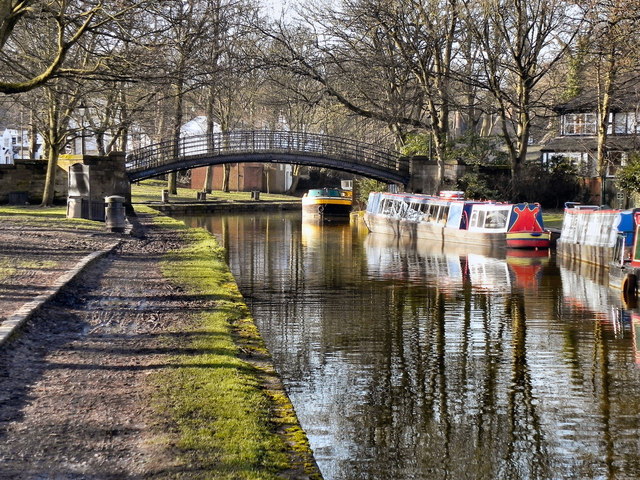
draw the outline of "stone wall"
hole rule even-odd
[[[47,166],[47,160],[16,160],[14,165],[0,165],[0,203],[37,204],[41,203],[45,182]],[[55,203],[66,203],[68,177],[66,172],[63,168],[59,167],[56,176],[56,180],[54,194],[54,199]]]
[[[116,195],[124,196],[128,205],[131,201],[131,188],[124,166],[125,158],[122,152],[114,152],[105,157],[73,155],[62,155],[59,160],[54,193],[54,203],[66,203],[68,194],[69,178],[68,172],[71,165],[78,164],[87,165],[90,177],[90,188],[92,200],[103,202],[105,196]],[[0,203],[7,203],[11,200],[24,199],[31,204],[41,203],[45,183],[47,164],[47,160],[17,160],[14,165],[0,165]],[[21,201],[12,203],[25,203]]]
[[[438,194],[438,184],[437,180],[438,166],[436,161],[427,159],[428,157],[416,156],[411,158],[411,178],[407,190],[414,193],[434,194]],[[445,183],[455,184],[457,180],[465,174],[467,166],[460,162],[446,164],[444,173]]]

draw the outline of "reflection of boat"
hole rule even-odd
[[[541,207],[537,204],[522,203],[512,204],[482,201],[469,201],[461,199],[461,192],[442,192],[440,197],[415,194],[400,194],[372,192],[369,196],[367,210],[364,217],[365,223],[371,232],[410,237],[420,241],[424,240],[443,244],[453,244],[482,245],[501,248],[507,246],[507,234],[514,234],[512,239],[514,246],[533,248],[547,248],[549,244],[549,235],[545,235],[543,224]],[[514,235],[521,234],[519,238]]]
[[[372,233],[365,238],[364,244],[367,254],[367,263],[370,274],[376,278],[411,281],[422,283],[427,279],[434,281],[444,290],[459,291],[465,282],[469,282],[474,289],[486,291],[503,291],[513,285],[526,289],[536,289],[540,281],[542,268],[548,260],[548,256],[540,258],[538,251],[532,251],[529,257],[515,257],[511,259],[500,252],[491,255],[478,253],[476,248],[463,245],[447,245],[443,247],[433,242],[415,242],[408,238]],[[517,250],[521,256],[525,251]]]
[[[543,267],[549,263],[549,252],[547,249],[543,250],[534,250],[508,249],[506,260],[510,270],[514,275],[516,282],[516,286],[525,289],[531,289],[535,290],[539,284],[542,273]]]
[[[349,219],[352,203],[352,199],[347,193],[335,188],[323,188],[321,189],[311,189],[302,197],[302,211],[304,219],[313,219],[327,221],[345,221]]]
[[[640,315],[636,313],[631,313],[632,329],[632,334],[634,349],[634,356],[636,364],[640,366]]]

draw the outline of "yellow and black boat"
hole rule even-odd
[[[325,221],[348,221],[350,214],[352,203],[352,199],[350,192],[346,192],[337,188],[322,188],[320,189],[312,189],[305,193],[302,199],[302,213],[304,219],[309,219]]]

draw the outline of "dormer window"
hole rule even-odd
[[[596,113],[572,113],[563,115],[562,120],[562,135],[596,135]]]

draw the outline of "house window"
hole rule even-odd
[[[622,112],[614,114],[614,134],[631,134],[640,133],[640,114],[633,112]]]
[[[574,113],[572,114],[567,114],[562,116],[562,135],[596,135],[596,113]]]
[[[596,172],[595,159],[591,157],[587,152],[555,152],[553,153],[546,153],[543,161],[547,166],[549,168],[560,162],[561,158],[568,162],[576,168],[576,173],[581,176],[588,176],[597,175]]]

